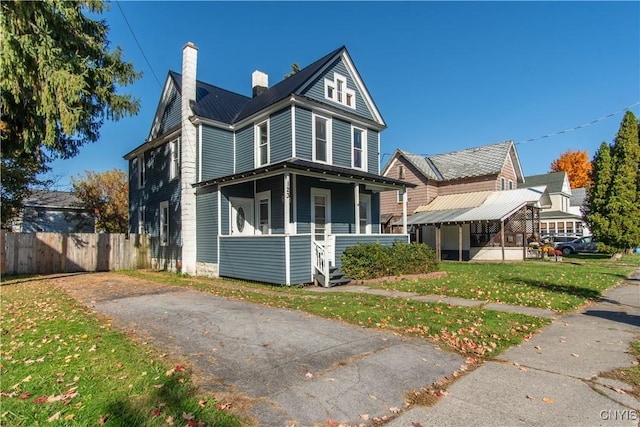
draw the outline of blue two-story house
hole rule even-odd
[[[384,191],[404,192],[412,184],[379,175],[380,135],[386,125],[345,47],[337,49],[270,88],[266,74],[256,70],[252,76],[252,97],[237,94],[196,80],[197,48],[189,42],[183,49],[182,74],[169,71],[148,139],[124,157],[129,161],[130,232],[150,234],[153,264],[158,268],[181,271],[187,274],[230,277],[286,285],[316,282],[329,287],[330,267],[339,267],[341,251],[357,242],[407,242],[406,227],[403,234],[380,234],[380,193]]]

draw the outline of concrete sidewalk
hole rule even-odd
[[[640,418],[640,401],[625,392],[630,386],[622,382],[598,377],[599,373],[617,368],[632,366],[633,358],[627,353],[630,343],[640,335],[640,269],[618,287],[608,291],[600,301],[582,311],[562,316],[530,340],[501,354],[497,360],[486,363],[453,384],[446,395],[433,407],[416,407],[406,411],[387,425],[393,427],[478,425],[483,426],[511,426],[526,425],[549,426],[638,426]]]

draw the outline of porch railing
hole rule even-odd
[[[313,261],[315,270],[323,275],[323,281],[322,285],[325,287],[329,277],[330,261],[328,255],[327,249],[322,245],[316,241],[313,241],[313,246],[314,250]]]

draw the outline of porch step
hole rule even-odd
[[[325,280],[324,275],[316,271],[314,278],[319,285],[325,287],[330,287],[347,284],[352,280],[344,277],[344,273],[335,267],[330,267],[329,281]]]

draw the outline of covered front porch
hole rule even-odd
[[[198,234],[198,252],[215,253],[216,269],[219,276],[289,285],[316,282],[325,286],[330,284],[329,277],[332,270],[340,267],[342,250],[359,242],[390,245],[397,241],[408,242],[408,233],[392,235],[380,233],[380,191],[406,191],[406,183],[359,171],[297,160],[287,162],[201,184],[198,189],[203,198],[217,199],[216,218],[207,217],[207,211],[202,208],[198,223],[217,223],[217,234],[208,236]]]

